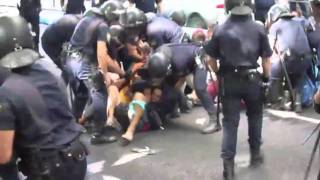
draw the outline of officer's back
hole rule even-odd
[[[0,88],[0,141],[5,144],[4,148],[0,148],[0,163],[5,164],[11,159],[15,160],[12,151],[20,158],[19,165],[19,170],[30,179],[59,179],[63,180],[70,179],[84,179],[86,171],[86,153],[84,145],[79,140],[82,128],[75,121],[68,104],[65,91],[66,87],[61,85],[61,81],[48,68],[47,63],[40,59],[40,55],[32,49],[33,45],[32,36],[27,23],[22,17],[15,16],[4,15],[0,17],[0,25],[2,32],[0,35],[0,65],[11,70],[12,74],[5,79]],[[59,167],[68,167],[68,171]]]
[[[69,41],[71,36],[72,36],[74,30],[81,17],[82,16],[78,15],[67,14],[54,23],[47,27],[42,37],[42,40],[46,39],[46,42],[52,44],[59,46],[57,48],[62,46],[63,43]]]
[[[37,62],[32,65],[27,67],[15,70],[15,75],[11,77],[1,86],[0,90],[4,96],[10,100],[15,108],[23,110],[16,114],[18,120],[16,125],[20,131],[20,135],[16,136],[15,143],[17,147],[24,149],[38,147],[52,149],[67,144],[76,138],[81,130],[80,126],[76,124],[67,103],[65,94],[63,93],[58,85],[57,79],[38,62]]]
[[[239,16],[233,15],[222,25],[217,27],[216,31],[214,36],[217,37],[216,41],[219,41],[219,45],[220,47],[218,52],[214,52],[219,56],[221,64],[225,67],[253,66],[257,67],[258,65],[256,62],[260,55],[259,53],[262,52],[264,45],[257,45],[258,42],[266,42],[264,41],[259,41],[264,37],[265,31],[263,27],[252,20],[250,16]],[[216,50],[218,48],[212,48]]]
[[[271,26],[270,31],[270,35],[274,37],[273,38],[277,39],[277,47],[280,52],[288,50],[292,51],[293,53],[300,54],[309,54],[310,52],[310,48],[309,46],[307,37],[303,27],[300,22],[293,19],[289,17],[288,18],[284,17],[285,18],[281,18]]]
[[[96,51],[98,36],[100,28],[98,27],[105,27],[102,29],[107,29],[108,25],[105,23],[103,18],[98,16],[95,16],[91,17],[85,17],[82,19],[80,21],[77,25],[71,38],[70,43],[73,47],[78,48],[87,55],[91,57],[92,59],[96,59]]]

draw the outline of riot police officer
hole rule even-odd
[[[288,8],[284,7],[280,9],[280,10],[276,18],[276,22],[270,26],[270,36],[274,42],[274,47],[279,58],[272,64],[270,91],[272,96],[277,96],[276,89],[277,85],[275,84],[280,84],[282,79],[283,75],[290,77],[288,79],[286,76],[286,84],[290,93],[293,98],[293,107],[296,112],[301,112],[301,96],[302,84],[305,73],[306,75],[306,71],[310,66],[312,57],[311,50],[309,46],[307,37],[301,22],[294,19]],[[289,95],[288,97],[285,92],[282,103],[282,108],[288,109],[285,105],[289,100]],[[282,62],[282,60],[284,60],[285,67]],[[287,75],[283,74],[287,71]],[[272,97],[273,100],[277,98]]]
[[[61,69],[63,69],[62,67],[61,58],[60,56],[63,49],[63,45],[68,42],[69,42],[72,35],[77,24],[80,20],[81,19],[81,15],[77,15],[67,14],[62,17],[54,23],[48,26],[44,32],[41,38],[42,48],[55,64]]]
[[[129,0],[129,2],[135,4],[135,7],[141,10],[146,13],[151,12],[156,13],[157,11],[157,6],[159,9],[161,13],[161,4],[162,0]]]
[[[66,6],[66,14],[79,14],[84,13],[86,9],[84,5],[84,0],[68,0]],[[61,7],[62,6],[64,6],[65,2],[65,0],[60,0]]]
[[[196,93],[209,116],[209,122],[207,126],[202,131],[203,134],[210,134],[215,132],[220,131],[221,127],[220,122],[216,118],[215,110],[213,101],[211,97],[207,91],[207,86],[206,81],[207,73],[202,50],[200,43],[173,43],[160,46],[150,58],[148,64],[148,69],[149,73],[152,78],[160,78],[165,79],[166,84],[172,87],[168,89],[165,88],[163,94],[164,99],[161,101],[165,104],[164,107],[172,107],[175,103],[172,98],[168,98],[171,93],[175,92],[173,89],[178,81],[183,78],[190,74],[194,74],[194,86]],[[180,94],[176,92],[179,97]]]
[[[0,38],[0,65],[11,70],[12,73],[1,77],[2,84],[0,88],[0,138],[2,145],[0,148],[0,164],[5,164],[11,160],[15,162],[12,158],[17,157],[21,158],[19,165],[19,170],[29,179],[35,180],[50,179],[58,180],[77,179],[84,179],[86,172],[86,151],[85,147],[79,140],[82,129],[76,122],[68,106],[66,95],[63,91],[62,87],[58,85],[60,80],[46,68],[45,61],[39,58],[39,54],[31,49],[33,45],[31,33],[25,20],[18,16],[12,16],[2,15],[0,18],[1,33]]]
[[[187,37],[182,28],[178,24],[171,20],[162,16],[151,13],[144,14],[134,8],[130,8],[125,13],[121,15],[119,23],[131,34],[132,38],[140,37],[145,40],[149,43],[151,47],[155,49],[159,47],[163,44],[170,43],[180,43],[186,41]],[[136,21],[139,25],[134,24]],[[147,22],[144,21],[147,20]]]
[[[40,18],[41,4],[40,0],[20,0],[20,6],[18,6],[19,14],[26,19],[27,22],[31,24],[32,28],[32,30],[35,34],[34,39],[34,47],[36,51],[39,51],[39,41],[40,31],[40,27],[39,22],[40,24]]]
[[[275,2],[274,0],[256,0],[255,3],[255,19],[260,21],[264,23],[265,23],[266,19],[267,13],[272,6],[272,5],[276,3]]]
[[[84,112],[93,111],[93,115],[92,119],[94,123],[94,133],[91,139],[91,144],[98,144],[112,142],[116,140],[114,136],[111,136],[107,138],[103,137],[102,134],[106,117],[107,95],[107,87],[111,82],[108,72],[111,71],[123,77],[125,73],[114,59],[108,41],[109,37],[108,33],[109,29],[109,25],[114,24],[118,22],[119,14],[117,14],[123,7],[121,2],[114,0],[109,0],[100,7],[100,12],[93,16],[84,17],[78,24],[70,41],[71,49],[71,53],[66,63],[66,71],[70,72],[71,79],[69,81],[73,83],[74,90],[75,94],[89,93],[89,100],[85,109]],[[75,112],[77,119],[82,115],[84,106],[87,101],[80,101],[82,102],[74,101],[77,106]],[[102,79],[99,74],[99,70],[103,75]],[[107,86],[103,85],[105,80]],[[97,82],[92,82],[94,78]]]
[[[251,1],[237,0],[229,0],[225,2],[227,8],[231,15],[224,24],[219,25],[216,29],[214,34],[209,42],[205,47],[205,51],[211,58],[210,64],[213,70],[218,74],[220,81],[220,94],[222,98],[223,112],[223,131],[222,154],[224,168],[223,175],[226,180],[234,179],[234,160],[236,153],[237,133],[240,117],[240,109],[241,99],[246,103],[249,131],[249,141],[251,158],[250,163],[253,168],[262,163],[263,159],[260,149],[261,143],[262,117],[263,111],[262,80],[267,82],[269,77],[270,59],[272,52],[264,27],[253,21],[251,17],[252,9]],[[263,75],[257,72],[257,61],[260,56],[262,59]],[[217,66],[217,59],[220,63],[220,67]]]

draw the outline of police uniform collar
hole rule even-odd
[[[38,53],[31,49],[22,49],[10,53],[5,56],[1,59],[0,60],[0,65],[3,67],[11,69],[14,69],[27,66],[32,64],[37,60],[41,57],[40,56]]]

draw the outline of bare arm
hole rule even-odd
[[[314,97],[315,102],[316,104],[320,104],[320,91],[318,90]]]
[[[98,41],[97,44],[97,54],[98,62],[99,66],[103,72],[104,75],[106,75],[108,71],[110,71],[118,74],[121,76],[123,76],[125,73],[115,61],[109,56],[107,52],[108,52],[107,46],[105,42],[103,41]]]
[[[13,152],[13,143],[15,131],[11,130],[0,130],[0,142],[1,140],[0,147],[0,165],[3,164],[5,164],[11,161],[12,156]]]
[[[139,61],[143,61],[144,59],[144,58],[143,54],[140,53],[138,49],[138,46],[130,44],[131,43],[127,43],[126,45],[128,49],[128,54],[133,57],[134,57],[135,60]]]
[[[163,5],[162,0],[156,0],[157,6],[159,13],[162,13],[164,8]]]
[[[263,73],[264,77],[270,77],[271,67],[271,62],[270,57],[266,58],[262,58],[262,63]]]
[[[214,58],[208,55],[208,61],[207,62],[210,68],[216,73],[218,72],[219,68],[218,67],[217,60]]]

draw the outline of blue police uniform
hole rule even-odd
[[[86,172],[86,151],[84,146],[80,143],[78,139],[82,129],[75,121],[68,104],[66,96],[58,85],[58,81],[54,75],[45,68],[40,59],[33,64],[19,69],[14,69],[12,75],[9,76],[0,87],[0,116],[1,120],[0,125],[1,130],[15,130],[14,150],[21,159],[19,163],[19,170],[23,172],[29,179],[40,179],[48,177],[55,179],[84,179]],[[68,158],[68,154],[72,155]]]
[[[320,58],[319,54],[320,54],[319,50],[320,46],[320,27],[319,23],[314,23],[314,29],[311,31],[310,31],[307,33],[308,39],[311,49],[315,50],[317,52],[318,60],[317,64],[315,65],[320,66]]]
[[[293,88],[300,94],[302,90],[303,82],[303,78],[307,70],[310,66],[312,57],[310,48],[307,36],[302,25],[301,26],[301,21],[297,21],[296,19],[286,18],[281,18],[270,27],[270,35],[272,38],[277,39],[276,46],[279,53],[284,56],[286,66]],[[275,84],[277,81],[281,80],[284,75],[280,60],[278,60],[273,62],[271,72],[271,91],[274,92]],[[275,95],[278,93],[271,93],[271,95]],[[276,99],[275,96],[271,98]]]
[[[149,43],[150,41],[151,46],[155,48],[159,47],[163,44],[170,43],[179,43],[183,41],[184,35],[183,29],[180,26],[174,22],[164,17],[160,16],[156,16],[152,18],[150,22],[148,22],[146,32],[146,36]]]
[[[8,163],[4,165],[0,165],[0,180],[1,178],[4,179],[15,180],[19,180],[18,173],[18,169],[15,162],[16,158],[14,157],[13,157],[11,162]],[[9,70],[0,66],[0,87],[3,83],[11,74]]]
[[[273,0],[256,0],[255,3],[255,9],[256,7],[255,14],[255,19],[260,21],[264,23],[266,21],[266,17],[269,10],[275,3],[275,1]]]
[[[154,0],[134,0],[131,2],[135,3],[136,8],[137,8],[141,10],[146,13],[151,12],[157,13],[156,12],[156,1]]]
[[[60,69],[62,69],[62,65],[61,63],[60,56],[63,48],[63,44],[69,42],[71,37],[78,22],[80,21],[81,17],[80,15],[73,15],[67,14],[62,17],[57,21],[47,27],[43,34],[41,38],[42,47],[43,49],[46,53]]]
[[[95,16],[93,17],[84,17],[78,24],[70,41],[72,51],[73,51],[67,60],[66,65],[67,72],[69,72],[70,81],[74,89],[75,94],[81,94],[75,98],[74,107],[75,107],[74,112],[76,115],[76,117],[80,117],[83,111],[84,106],[87,102],[86,110],[94,111],[91,113],[93,115],[92,119],[94,123],[94,130],[93,130],[95,134],[101,134],[103,130],[105,119],[107,117],[106,113],[107,99],[107,94],[103,78],[98,78],[96,83],[92,81],[93,76],[99,75],[98,71],[97,48],[97,41],[103,41],[107,43],[107,35],[109,28],[107,24],[102,17]],[[89,99],[85,98],[80,98],[88,92]],[[98,87],[94,84],[100,84]]]
[[[40,24],[40,18],[41,4],[40,0],[20,0],[20,6],[18,7],[19,11],[19,13],[25,20],[31,24],[32,28],[32,30],[35,34],[34,41],[35,48],[38,52],[39,48],[39,41],[40,31],[40,27],[39,22]]]
[[[261,84],[261,78],[256,69],[258,66],[257,61],[259,57],[265,58],[270,57],[272,53],[264,27],[256,23],[248,16],[237,16],[233,15],[228,18],[224,24],[218,26],[212,38],[205,47],[205,51],[212,57],[220,61],[219,75],[221,79],[220,82],[220,91],[222,99],[223,111],[223,132],[222,153],[221,155],[224,160],[233,160],[236,153],[237,133],[240,117],[240,109],[241,99],[245,102],[247,108],[247,112],[249,128],[249,139],[250,149],[259,151],[261,143],[261,138],[263,106]]]
[[[166,78],[170,81],[166,81],[170,87],[165,88],[163,93],[163,97],[166,98],[161,102],[168,103],[169,106],[163,106],[166,107],[172,107],[173,104],[176,104],[169,93],[175,92],[174,87],[175,83],[180,78],[184,77],[192,73],[194,74],[194,87],[197,94],[204,108],[205,108],[209,115],[214,115],[215,113],[214,105],[212,99],[212,97],[208,94],[206,81],[207,75],[207,70],[204,66],[202,67],[197,65],[195,59],[198,55],[201,56],[201,44],[197,43],[176,43],[172,44],[167,44],[162,46],[169,48],[171,52],[171,67],[172,73]],[[177,92],[178,98],[183,98],[179,92],[181,91]],[[157,51],[160,51],[164,48],[160,47]],[[167,110],[173,110],[172,109]]]
[[[81,14],[81,13],[85,12],[84,0],[68,0],[68,2],[66,8],[66,14]]]

